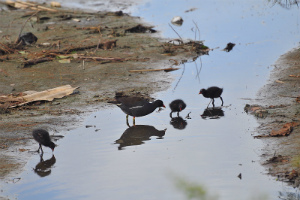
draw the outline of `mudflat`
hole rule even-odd
[[[254,114],[260,124],[254,137],[264,141],[265,147],[262,157],[262,164],[266,166],[270,175],[277,177],[277,179],[288,183],[295,187],[299,187],[300,181],[300,150],[300,78],[300,49],[296,48],[280,57],[274,66],[267,84],[258,92],[257,99],[253,105],[249,105],[245,107],[248,112]]]

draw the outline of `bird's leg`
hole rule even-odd
[[[43,154],[44,153],[40,154],[40,162],[41,162],[45,161],[43,159]]]
[[[129,128],[130,126],[128,120],[128,114],[126,117],[126,123]]]
[[[214,103],[214,99],[212,99],[212,101],[213,109],[215,107]]]
[[[128,120],[126,123],[129,128],[130,126]]]
[[[44,153],[42,147],[41,143],[40,146],[42,155]]]
[[[177,116],[179,117],[179,112],[177,112]]]
[[[220,95],[221,102],[222,100],[222,105],[220,106],[223,106],[223,100],[221,96]]]
[[[128,125],[128,116],[130,115],[126,115],[126,122]]]
[[[133,117],[133,126],[135,126],[135,117]]]
[[[208,105],[207,108],[208,108],[212,100],[211,100]]]
[[[39,144],[39,147],[37,151],[35,151],[39,153],[40,148],[41,150],[41,144]]]

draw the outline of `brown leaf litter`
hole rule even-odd
[[[268,135],[262,135],[254,136],[254,138],[271,137],[276,137],[289,136],[292,132],[294,127],[299,126],[300,123],[298,122],[288,122],[290,123],[285,123],[281,129],[277,130],[272,130],[270,134]]]

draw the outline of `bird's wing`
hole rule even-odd
[[[122,98],[118,98],[117,101],[118,101],[124,105],[124,106],[131,107],[143,106],[148,103],[149,103],[146,99],[139,97],[120,97]]]
[[[142,109],[145,105],[144,103],[143,105],[139,105],[130,107],[129,109],[131,110]]]

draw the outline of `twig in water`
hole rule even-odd
[[[198,26],[193,19],[193,22],[195,25],[199,33],[199,42],[200,40],[200,30]],[[196,40],[196,39],[195,38],[195,40]]]
[[[199,60],[200,64],[201,68],[200,66],[199,75],[201,73],[202,67],[203,67],[202,62],[201,56],[199,56]]]
[[[22,179],[20,178],[13,178],[13,183],[16,183],[20,181]]]
[[[198,78],[199,84],[200,82],[200,75],[202,68],[202,63],[201,56],[199,56],[200,64],[200,68],[198,72],[198,67],[196,61],[196,59],[199,57],[196,57],[194,62],[195,62],[196,69],[197,73],[195,78]]]
[[[182,65],[184,65],[182,74],[181,75],[173,90],[173,92],[174,92],[178,85],[180,81],[183,76],[185,69],[185,64]]]
[[[197,73],[195,78],[198,79],[199,83],[200,83],[200,78],[198,69],[197,62],[194,62],[195,64],[196,69]]]
[[[189,112],[185,118],[187,119],[191,119],[190,114],[192,112]]]
[[[177,35],[178,35],[182,42],[183,42],[182,38],[181,37],[170,24],[169,25]]]

